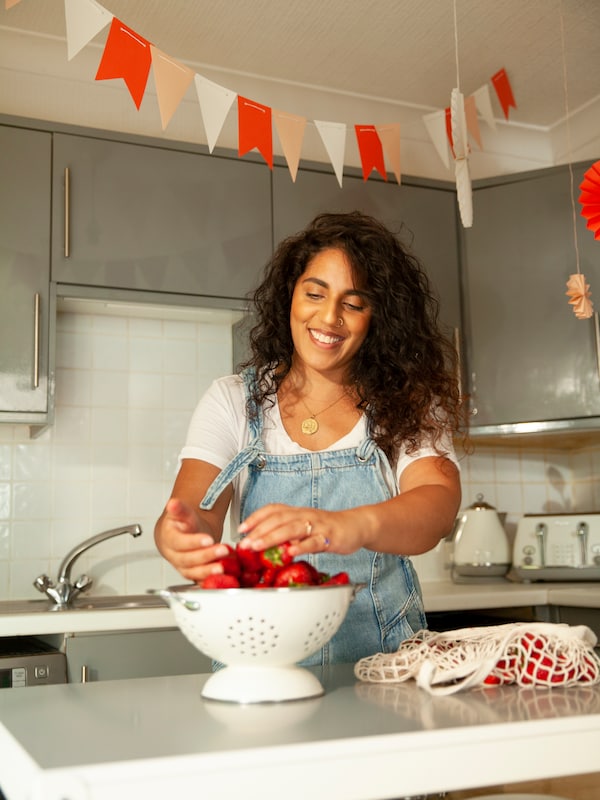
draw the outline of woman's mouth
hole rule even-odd
[[[325,345],[334,345],[344,341],[344,338],[345,337],[309,328],[309,333],[312,338],[313,339],[320,344]]]

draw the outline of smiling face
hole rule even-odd
[[[364,290],[355,284],[352,269],[346,254],[338,249],[325,249],[309,261],[306,268],[297,281],[293,292],[290,315],[291,332],[295,350],[295,358],[301,360],[305,366],[321,372],[339,372],[342,376],[367,336],[371,318],[371,310],[367,304]]]

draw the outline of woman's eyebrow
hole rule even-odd
[[[308,277],[303,280],[303,284],[310,283],[314,283],[326,289],[330,288],[328,283],[316,277]],[[366,292],[353,288],[345,291],[344,294],[346,296],[358,296],[364,298],[367,296]]]

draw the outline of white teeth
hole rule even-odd
[[[311,333],[314,338],[318,341],[325,344],[333,344],[337,342],[342,341],[343,337],[328,335],[322,333],[311,329]]]

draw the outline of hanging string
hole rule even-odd
[[[459,92],[460,90],[459,64],[458,49],[458,36],[457,13],[457,0],[453,0],[454,29],[455,53],[456,75],[456,86]]]
[[[565,111],[568,161],[570,180],[570,191],[573,225],[573,231],[576,265],[576,271],[580,274],[580,266],[578,242],[576,222],[577,218],[574,193],[574,182],[572,164],[572,156],[569,111],[568,88],[565,48],[564,21],[562,0],[559,0],[559,8],[561,39],[562,62],[563,70],[563,83],[565,103]]]

